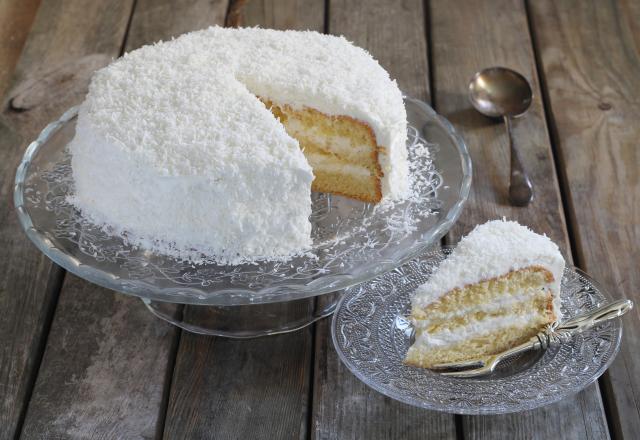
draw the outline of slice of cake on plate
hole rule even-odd
[[[462,361],[484,355],[497,354],[534,336],[548,325],[560,318],[559,302],[560,286],[565,264],[557,246],[546,236],[540,235],[513,221],[495,220],[476,227],[468,236],[464,237],[453,251],[440,265],[426,283],[418,287],[412,299],[411,319],[415,329],[415,341],[408,351],[405,364],[428,368],[437,364]]]

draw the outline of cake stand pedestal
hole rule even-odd
[[[343,291],[336,291],[317,297],[311,297],[285,302],[229,306],[189,305],[156,301],[145,298],[141,299],[149,311],[159,318],[192,333],[211,335],[239,339],[244,339],[291,332],[299,330],[333,313]]]

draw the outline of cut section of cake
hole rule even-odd
[[[331,116],[308,107],[297,109],[285,104],[276,104],[265,100],[265,104],[284,126],[288,134],[299,142],[300,147],[312,168],[315,178],[312,185],[312,191],[333,193],[353,198],[361,201],[377,203],[382,199],[382,187],[381,183],[383,175],[379,159],[379,150],[373,130],[365,123],[344,115]]]
[[[560,318],[559,300],[561,280],[565,264],[557,246],[546,236],[540,235],[513,221],[495,220],[476,227],[468,236],[464,237],[453,251],[439,266],[427,282],[418,287],[412,299],[411,320],[415,329],[415,341],[408,351],[404,363],[428,369],[440,363],[458,362],[485,355],[496,354],[527,340]]]

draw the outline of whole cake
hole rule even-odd
[[[134,243],[179,256],[182,249],[194,249],[213,254],[226,262],[285,256],[297,253],[310,246],[311,190],[329,192],[368,202],[403,198],[409,189],[406,144],[406,114],[401,93],[386,71],[368,53],[343,38],[307,32],[212,27],[130,52],[94,74],[86,99],[80,107],[75,136],[70,145],[75,189],[74,203],[89,218],[127,236]]]
[[[417,289],[412,299],[411,319],[416,331],[415,341],[408,351],[404,362],[410,365],[429,368],[437,364],[462,361],[483,355],[497,354],[534,336],[546,326],[560,318],[559,304],[560,286],[565,264],[557,246],[546,236],[540,235],[513,221],[495,220],[476,227],[468,236],[464,237],[453,251],[440,265],[428,281]]]

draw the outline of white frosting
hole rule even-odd
[[[494,220],[478,226],[467,236],[463,238],[454,250],[440,265],[426,283],[418,287],[412,299],[412,304],[416,307],[425,307],[453,289],[504,275],[511,271],[533,266],[539,266],[551,271],[555,280],[547,286],[554,296],[555,314],[560,317],[559,299],[560,287],[565,262],[557,246],[546,236],[537,234],[514,221]]]
[[[343,38],[305,32],[213,27],[131,52],[94,75],[85,101],[80,108],[76,136],[70,145],[76,190],[75,203],[88,216],[145,245],[150,244],[171,255],[171,250],[190,248],[212,253],[231,263],[247,258],[289,255],[310,246],[310,187],[313,177],[310,166],[294,140],[255,96],[312,108],[328,114],[352,116],[371,125],[379,144],[387,149],[379,156],[384,174],[382,185],[383,197],[390,199],[404,197],[407,191],[406,115],[400,91],[384,69],[365,51],[352,45]]]

